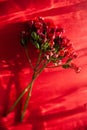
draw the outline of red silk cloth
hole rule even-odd
[[[54,0],[41,0],[43,1],[37,0],[0,0],[0,130],[20,130],[18,129],[25,130],[23,129],[30,130],[74,130],[83,129],[83,130],[87,129],[87,35],[86,37],[87,31],[87,0],[70,0],[66,1],[58,0],[60,1]],[[25,96],[20,102],[19,104],[6,118],[5,115],[10,107],[21,92],[26,86],[30,80],[32,75],[32,70],[30,69],[23,49],[19,43],[20,41],[20,32],[24,27],[23,22],[37,16],[41,16],[50,19],[54,21],[56,25],[61,25],[65,29],[66,33],[65,33],[71,40],[79,56],[75,61],[78,65],[82,67],[82,71],[77,75],[73,70],[66,70],[58,68],[46,68],[43,72],[38,78],[35,82],[32,93],[32,96],[28,106],[24,120],[21,124],[19,121],[21,108],[25,98]],[[30,50],[33,58],[35,58],[35,53],[32,53],[33,49]]]

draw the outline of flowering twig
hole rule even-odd
[[[24,105],[21,115],[21,121],[23,120],[28,104],[29,101],[31,96],[33,84],[36,79],[46,67],[49,68],[57,67],[61,66],[63,68],[68,69],[66,68],[71,68],[75,70],[76,72],[80,72],[80,68],[75,65],[75,64],[71,61],[77,57],[77,54],[76,54],[72,45],[70,42],[70,40],[63,36],[62,37],[63,29],[59,27],[54,27],[56,26],[52,23],[51,25],[51,22],[46,22],[43,18],[39,17],[32,20],[31,19],[28,23],[28,29],[25,29],[21,34],[21,45],[24,47],[25,51],[29,64],[33,71],[33,73],[31,81],[19,96],[17,100],[15,102],[11,108],[10,108],[8,113],[11,112],[21,99],[27,91],[27,96]],[[32,63],[28,51],[28,44],[31,43],[36,47],[36,48],[39,52],[39,54],[35,65],[34,67]],[[53,64],[50,66],[48,66],[49,63]]]

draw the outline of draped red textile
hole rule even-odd
[[[87,1],[85,0],[44,0],[0,0],[0,130],[31,130],[79,130],[79,129],[83,130],[87,130],[87,35]],[[19,121],[21,108],[24,101],[25,97],[20,101],[19,105],[17,105],[13,112],[11,112],[6,118],[5,115],[10,107],[21,92],[26,86],[30,80],[32,75],[32,71],[29,67],[24,51],[20,44],[20,33],[22,29],[23,31],[24,26],[23,22],[32,18],[36,16],[40,16],[51,19],[57,24],[62,26],[66,30],[66,34],[71,40],[79,56],[75,61],[77,65],[81,66],[82,70],[78,75],[71,69],[66,70],[59,68],[46,68],[43,72],[38,78],[35,82],[32,93],[32,96],[27,109],[25,119],[21,124]],[[33,58],[35,58],[34,52],[32,53],[33,49],[30,49]]]

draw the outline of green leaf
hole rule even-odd
[[[37,35],[37,33],[33,31],[31,34],[32,39],[36,41],[39,39],[39,35]]]
[[[71,67],[70,66],[69,64],[65,64],[61,66],[64,68],[66,69]]]
[[[72,58],[70,58],[65,62],[67,63],[71,62]]]
[[[55,48],[55,52],[58,52],[60,50],[60,46],[58,45],[56,45]]]
[[[24,46],[28,43],[28,39],[26,38],[22,38],[20,42],[22,46]]]
[[[38,34],[37,36],[37,33],[33,31],[31,34],[32,40],[33,45],[34,44],[37,49],[40,49],[40,43],[39,45],[40,38]]]
[[[40,46],[38,42],[37,41],[33,42],[33,43],[37,49],[40,49]]]
[[[58,56],[59,61],[60,60],[64,58],[64,56]]]
[[[49,47],[49,43],[47,42],[46,42],[42,44],[42,50],[46,51]]]
[[[57,58],[51,57],[51,61],[54,63],[59,59]]]

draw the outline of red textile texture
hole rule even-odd
[[[18,129],[25,130],[61,130],[87,130],[87,1],[85,0],[44,0],[0,0],[0,130],[20,130]],[[22,29],[23,31],[24,26],[23,22],[36,16],[41,16],[46,18],[51,19],[57,24],[61,26],[66,30],[66,34],[71,40],[79,56],[75,61],[80,67],[81,65],[82,70],[78,75],[71,69],[66,70],[58,68],[46,68],[40,76],[35,82],[32,93],[32,96],[27,109],[25,118],[22,123],[19,122],[20,114],[22,107],[25,98],[23,98],[14,110],[6,118],[5,115],[8,110],[15,100],[31,79],[32,71],[29,67],[24,51],[20,44],[19,45],[20,39],[20,33]],[[30,54],[32,54],[32,59],[36,56],[31,46]]]

